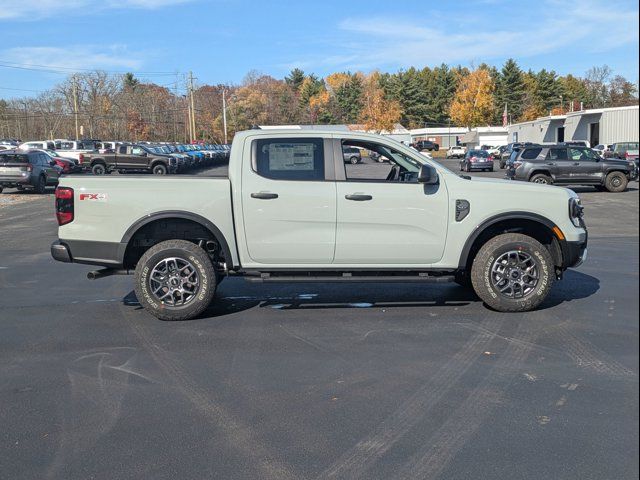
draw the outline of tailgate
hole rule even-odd
[[[30,165],[27,163],[22,163],[0,162],[0,178],[7,179],[17,179],[26,177],[29,175],[29,171]]]

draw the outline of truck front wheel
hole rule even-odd
[[[627,187],[628,183],[628,179],[626,175],[621,172],[615,171],[608,174],[605,180],[605,188],[610,192],[617,193],[625,191]]]
[[[163,164],[157,164],[153,166],[152,170],[153,174],[158,175],[166,175],[167,173],[167,167]]]
[[[543,245],[533,238],[522,234],[511,233],[496,236],[483,245],[474,259],[471,271],[471,282],[476,293],[489,307],[502,312],[520,312],[534,310],[544,301],[551,289],[554,279],[554,262],[549,252]]]
[[[195,317],[206,309],[214,297],[217,282],[213,265],[207,253],[196,244],[183,240],[169,240],[160,243],[147,250],[138,262],[135,272],[135,291],[140,304],[155,317],[162,320],[187,320]]]

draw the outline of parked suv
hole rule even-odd
[[[463,171],[469,172],[473,170],[494,171],[494,162],[487,150],[476,150],[478,149],[468,151],[460,163],[460,170]]]
[[[0,194],[4,188],[33,189],[38,193],[45,193],[46,186],[54,186],[58,184],[61,169],[43,152],[32,150],[28,151],[20,150],[4,150],[0,152]]]
[[[362,159],[361,153],[359,149],[354,147],[343,147],[343,154],[344,162],[354,164],[360,163]]]
[[[419,151],[425,150],[432,151],[439,151],[440,145],[432,141],[428,140],[421,140],[416,142],[415,141],[414,147]]]
[[[525,147],[510,159],[507,170],[507,178],[543,184],[574,185],[592,185],[600,189],[612,192],[621,192],[626,190],[628,181],[637,177],[637,170],[633,162],[602,158],[590,148],[582,146],[568,146],[565,144]]]

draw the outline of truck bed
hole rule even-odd
[[[60,240],[70,239],[74,242],[95,242],[105,251],[121,248],[121,243],[127,234],[132,234],[136,227],[153,216],[160,218],[180,211],[194,218],[200,217],[214,223],[224,236],[229,239],[234,239],[230,180],[225,177],[125,175],[102,176],[74,175],[62,178],[59,186],[72,188],[74,192],[74,221],[60,227],[59,236]],[[233,251],[237,251],[235,245],[228,245]]]

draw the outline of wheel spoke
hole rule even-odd
[[[194,266],[188,261],[182,258],[176,257],[171,257],[160,260],[153,269],[149,277],[149,287],[154,297],[163,304],[174,307],[188,304],[196,296],[200,284],[198,272]]]

